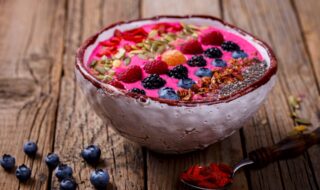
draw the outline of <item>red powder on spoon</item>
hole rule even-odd
[[[201,166],[197,165],[189,167],[186,171],[181,174],[180,178],[186,182],[193,185],[204,188],[221,188],[227,185],[228,184],[232,183],[232,179],[231,176],[233,171],[231,167],[225,164],[219,164],[213,163],[209,165],[211,166]]]

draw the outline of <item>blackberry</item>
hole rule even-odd
[[[130,92],[143,95],[146,95],[145,91],[142,89],[136,88],[134,88],[130,90]]]
[[[192,57],[190,57],[192,58],[188,60],[187,63],[187,64],[192,67],[199,66],[197,67],[206,66],[207,62],[206,61],[202,55],[196,55]]]
[[[171,77],[178,79],[188,78],[188,70],[185,66],[181,65],[178,65],[168,72],[168,75]]]
[[[240,49],[239,45],[231,41],[226,41],[222,43],[221,46],[223,50],[231,52],[234,51],[240,50]]]
[[[213,48],[208,48],[210,49],[205,50],[204,55],[209,58],[220,58],[222,57],[222,53],[220,49],[219,48],[211,47]]]
[[[157,89],[163,87],[166,83],[167,82],[163,79],[157,74],[152,74],[150,75],[146,78],[142,80],[142,86],[147,89]]]

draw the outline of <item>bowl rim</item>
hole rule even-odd
[[[76,51],[76,59],[75,63],[76,69],[80,72],[82,76],[97,88],[102,89],[104,93],[115,93],[116,91],[120,91],[122,95],[145,102],[151,99],[152,100],[172,106],[183,106],[194,107],[200,104],[203,105],[209,105],[229,102],[249,93],[253,91],[266,83],[270,80],[272,76],[276,74],[277,70],[277,60],[270,46],[265,42],[259,39],[254,35],[250,33],[231,24],[227,23],[221,19],[213,16],[205,15],[186,15],[182,16],[174,15],[160,15],[152,17],[136,19],[125,21],[119,21],[105,27],[101,30],[95,34],[85,40]],[[262,46],[266,50],[268,55],[270,58],[270,65],[268,69],[265,74],[261,78],[250,85],[235,93],[231,95],[221,98],[217,99],[199,100],[193,101],[169,100],[156,97],[151,97],[144,95],[133,93],[126,90],[119,89],[108,84],[102,82],[97,79],[87,71],[84,67],[84,55],[87,48],[94,43],[101,33],[107,30],[120,25],[124,24],[128,24],[134,22],[151,20],[152,21],[156,21],[163,18],[183,19],[194,18],[199,18],[208,19],[219,22],[223,25],[229,27],[237,32],[242,35],[247,35],[253,38],[255,42]]]

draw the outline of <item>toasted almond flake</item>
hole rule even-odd
[[[120,66],[122,62],[120,62],[122,61],[117,59],[113,61],[112,64],[113,68],[116,68]]]
[[[144,50],[133,50],[132,52],[131,50],[129,54],[141,54],[145,52]]]
[[[114,55],[114,58],[117,59],[121,59],[125,56],[126,50],[124,48],[120,48],[117,53],[117,54]]]

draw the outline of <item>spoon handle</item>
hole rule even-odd
[[[249,153],[249,158],[254,162],[254,166],[258,167],[262,167],[267,165],[273,161],[282,160],[293,158],[298,156],[304,152],[310,147],[316,144],[320,143],[320,127],[308,134],[299,134],[287,137],[276,144],[272,146],[268,147],[263,147],[259,149],[253,151]]]

